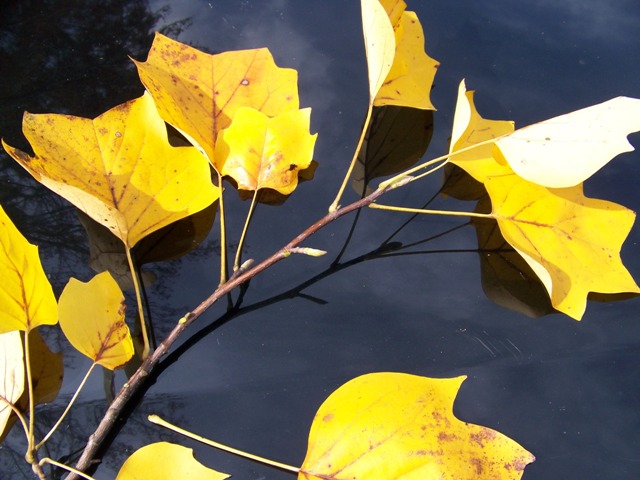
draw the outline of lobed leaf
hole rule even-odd
[[[217,137],[222,130],[228,127],[238,108],[249,107],[259,110],[267,116],[276,116],[283,112],[298,109],[299,103],[297,85],[297,74],[296,70],[277,67],[267,48],[227,52],[211,55],[157,33],[155,37],[146,62],[135,61],[142,82],[153,97],[163,119],[184,134],[208,159],[215,166],[214,150]]]
[[[211,183],[208,163],[194,147],[172,147],[167,140],[166,128],[155,107],[152,99],[146,92],[142,97],[122,104],[93,119],[55,114],[36,115],[24,113],[23,130],[35,153],[33,157],[4,143],[5,150],[40,182],[69,201],[98,222],[106,226],[130,248],[147,235],[169,224],[207,207],[219,197],[219,189]]]
[[[449,379],[434,379],[399,373],[375,373],[362,376],[350,381],[331,394],[317,412],[310,431],[308,452],[298,476],[299,480],[362,479],[370,480],[417,479],[519,479],[526,465],[535,458],[515,442],[494,430],[460,421],[452,414],[453,402],[464,377]]]
[[[298,171],[307,169],[311,163],[317,134],[310,135],[310,108],[285,112],[275,118],[270,118],[258,111],[247,107],[242,107],[237,110],[232,123],[218,138],[215,154],[217,170],[223,174],[231,176],[239,189],[255,191],[264,188],[269,188],[285,195],[291,194],[298,184]]]
[[[225,480],[229,475],[205,467],[194,458],[192,449],[178,445],[165,442],[158,442],[143,447],[135,451],[123,464],[115,480],[145,480],[149,479],[160,480],[188,479],[193,480]]]
[[[116,282],[107,271],[94,276],[92,280],[86,283],[71,278],[61,294],[58,307],[61,327],[69,342],[79,351],[90,358],[95,362],[111,370],[121,367],[133,356],[134,350],[129,329],[124,321],[125,310],[124,297]]]
[[[0,206],[0,333],[9,332],[15,330],[22,330],[27,332],[41,325],[53,325],[57,323],[57,308],[54,293],[41,264],[37,247],[29,243],[16,227]]]

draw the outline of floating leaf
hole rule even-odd
[[[224,163],[217,165],[218,172],[233,178],[239,189],[256,191],[263,188],[270,188],[288,196],[298,184],[298,171],[306,169],[311,164],[316,135],[309,135],[310,119],[310,108],[286,112],[274,118],[270,118],[258,111],[247,107],[243,107],[238,109],[231,125],[220,135],[216,144],[216,158],[220,160],[224,159]]]
[[[59,309],[60,325],[69,342],[79,351],[90,358],[96,363],[112,370],[123,365],[132,357],[134,350],[129,330],[124,320],[125,307],[124,298],[120,289],[115,281],[107,271],[93,277],[91,281],[85,283],[71,278],[61,294],[59,301]]]
[[[496,138],[514,131],[514,123],[510,121],[500,121],[483,119],[477,112],[474,101],[474,91],[467,91],[464,79],[459,85],[457,101],[453,125],[450,153]],[[493,155],[494,143],[487,143],[450,157],[450,162],[462,168],[479,182],[483,182],[487,176],[511,173],[511,168],[507,165],[498,163]]]
[[[52,325],[57,323],[57,307],[52,288],[41,265],[37,247],[29,243],[18,230],[0,206],[0,247],[3,251],[0,255],[0,333],[16,330],[29,331],[41,325]]]
[[[181,132],[206,155],[210,162],[215,165],[214,150],[219,132],[228,127],[238,108],[243,106],[255,108],[268,116],[276,116],[285,111],[298,109],[297,71],[277,67],[270,52],[266,48],[259,49],[227,52],[214,55],[207,54],[187,45],[170,39],[157,33],[146,62],[135,61],[142,82],[153,97],[163,119]]]
[[[194,147],[172,147],[168,142],[165,126],[148,93],[139,98],[116,107],[93,120],[84,118],[57,114],[35,115],[26,113],[23,122],[23,131],[36,153],[33,157],[3,143],[6,150],[14,158],[40,182],[68,200],[98,222],[106,226],[130,248],[147,235],[169,224],[205,208],[218,198],[220,190],[211,183],[208,163]]]
[[[298,478],[302,480],[352,479],[381,480],[408,479],[519,479],[526,465],[534,460],[533,456],[515,442],[494,430],[460,421],[453,414],[453,402],[464,377],[449,379],[433,379],[398,373],[376,373],[361,376],[347,383],[334,392],[321,406],[314,419],[309,438],[309,448]]]
[[[523,256],[545,285],[549,293],[554,308],[578,320],[583,316],[588,292],[612,293],[623,292],[640,293],[639,288],[621,261],[620,249],[634,222],[635,214],[621,205],[584,196],[582,185],[561,189],[550,189],[527,181],[514,174],[486,178],[485,184],[493,206],[492,216],[497,220],[504,238]]]
[[[415,12],[404,11],[401,15],[397,24],[393,24],[396,48],[393,63],[383,83],[375,96],[374,105],[378,106],[387,105],[405,106],[422,109],[434,110],[435,108],[430,100],[430,94],[439,63],[427,55],[424,50],[424,36],[422,26]],[[395,0],[391,3],[396,5],[400,3]]]
[[[618,97],[608,101],[563,115],[520,129],[508,136],[497,141],[498,148],[515,173],[531,182],[551,188],[571,187],[580,184],[596,172],[618,154],[634,150],[625,137],[632,132],[640,131],[640,99]]]
[[[4,434],[5,429],[12,413],[12,408],[6,403],[16,404],[23,392],[25,384],[24,356],[20,332],[16,331],[4,332],[0,336],[0,435]]]
[[[134,452],[123,464],[115,480],[145,480],[149,479],[160,480],[188,479],[193,480],[224,480],[230,476],[205,467],[194,458],[192,449],[178,445],[165,442],[159,442],[142,447]]]
[[[353,175],[352,186],[360,196],[364,192],[371,193],[364,188],[373,179],[401,172],[415,164],[424,154],[430,142],[433,132],[433,111],[406,107],[386,106],[374,108],[373,116],[362,147],[359,152]]]

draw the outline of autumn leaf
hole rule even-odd
[[[297,110],[299,105],[296,70],[277,67],[270,52],[266,48],[226,52],[220,54],[210,55],[157,33],[146,62],[135,61],[142,82],[153,97],[163,119],[181,132],[204,153],[211,163],[215,165],[214,153],[216,140],[220,132],[228,127],[238,108],[249,107],[259,110],[264,114],[271,117],[290,110]]]
[[[130,248],[147,235],[169,224],[205,208],[218,198],[220,190],[211,183],[208,163],[194,147],[173,147],[168,143],[165,126],[148,93],[139,98],[115,107],[93,120],[75,116],[52,114],[37,115],[26,113],[23,122],[23,130],[35,153],[33,157],[4,143],[5,150],[40,182],[69,201],[98,222],[106,226]]]
[[[620,249],[635,220],[635,213],[616,203],[584,197],[582,185],[560,189],[547,188],[528,181],[513,174],[485,178],[485,185],[492,201],[492,216],[497,220],[504,238],[521,254],[540,278],[548,291],[554,308],[578,320],[583,316],[589,292],[609,293],[624,292],[640,293],[640,289],[622,263],[620,256]]]
[[[299,480],[356,479],[379,480],[408,479],[519,479],[526,465],[534,460],[533,456],[515,442],[494,430],[460,421],[453,414],[453,402],[464,377],[448,379],[434,379],[399,373],[375,373],[358,377],[339,388],[322,404],[315,417],[310,431],[308,452],[298,476]]]
[[[3,381],[0,381],[0,435],[3,435],[9,419],[12,415],[12,409],[9,404],[16,404],[23,392],[25,384],[24,356],[20,332],[16,331],[12,331],[0,334],[0,377]]]
[[[242,107],[237,110],[232,123],[218,138],[215,154],[216,162],[225,161],[215,166],[221,174],[231,176],[239,189],[256,191],[263,188],[269,188],[285,195],[292,193],[298,183],[298,172],[307,168],[311,164],[314,146],[317,134],[310,135],[310,108],[285,112],[273,119],[252,108]]]
[[[2,251],[0,258],[0,333],[21,330],[28,332],[41,325],[53,325],[57,323],[57,306],[53,291],[41,264],[37,247],[29,243],[18,230],[0,206],[0,247]]]
[[[510,121],[504,121],[488,120],[481,117],[476,109],[474,99],[474,91],[467,91],[464,79],[459,85],[458,94],[452,131],[452,138],[450,148],[450,153],[484,142],[497,138],[514,131],[514,123]],[[508,165],[498,163],[493,155],[494,143],[490,142],[449,157],[449,161],[463,169],[479,182],[483,182],[486,177],[493,175],[501,175],[512,171]]]
[[[551,188],[571,187],[582,183],[619,154],[633,150],[626,137],[633,132],[640,131],[640,99],[618,97],[608,101],[547,120],[520,129],[496,142],[497,147],[506,161],[519,176],[531,182]]]
[[[165,442],[158,442],[143,447],[135,451],[123,464],[115,480],[145,480],[149,479],[160,480],[188,479],[193,480],[225,480],[229,475],[205,467],[194,458],[192,449],[178,445]]]
[[[379,0],[361,0],[362,21],[367,61],[369,85],[370,105],[373,105],[375,98],[383,84],[393,64],[396,47],[394,31],[386,11]]]
[[[58,304],[60,321],[60,325],[69,342],[79,351],[90,358],[96,363],[112,370],[122,366],[133,356],[134,350],[129,330],[124,320],[125,307],[124,298],[120,289],[115,281],[107,271],[93,277],[91,281],[85,283],[71,278],[61,294]]]

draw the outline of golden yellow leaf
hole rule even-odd
[[[197,480],[225,480],[229,475],[205,467],[194,458],[192,449],[178,445],[165,442],[160,442],[147,445],[135,451],[123,464],[115,480],[176,480],[180,479]]]
[[[608,101],[540,122],[523,128],[497,141],[497,145],[507,162],[518,175],[534,183],[553,188],[561,188],[575,186],[583,182],[619,154],[634,150],[627,139],[627,135],[640,130],[640,99],[618,97]]]
[[[621,205],[602,200],[584,197],[582,185],[560,189],[550,189],[525,180],[514,174],[490,177],[484,181],[493,205],[492,216],[497,220],[504,238],[523,256],[545,285],[549,293],[554,308],[578,320],[583,316],[589,292],[611,293],[624,292],[640,293],[638,286],[622,263],[620,256],[620,249],[634,222],[635,214]]]
[[[396,47],[393,63],[383,83],[375,96],[374,105],[378,106],[387,105],[407,106],[415,108],[434,110],[435,108],[430,100],[430,93],[439,63],[427,55],[424,50],[424,36],[421,24],[415,13],[406,11],[401,14],[398,25],[394,29]]]
[[[8,421],[12,414],[12,410],[8,403],[15,405],[23,392],[25,384],[24,356],[20,332],[16,331],[12,331],[0,334],[0,435],[3,434]]]
[[[483,119],[477,112],[474,101],[474,91],[467,91],[464,80],[459,85],[458,95],[452,131],[452,138],[450,148],[450,153],[510,133],[514,131],[514,123],[510,121],[500,121]],[[487,143],[451,157],[449,161],[463,169],[479,182],[484,182],[485,178],[491,175],[499,175],[511,173],[511,169],[508,165],[498,163],[493,155],[494,143]]]
[[[308,452],[298,476],[299,480],[357,479],[370,480],[519,479],[526,465],[534,460],[533,456],[509,438],[491,429],[459,421],[453,414],[453,402],[464,377],[448,379],[434,379],[399,373],[375,373],[362,376],[350,381],[331,394],[317,412],[310,431]]]
[[[106,226],[130,248],[147,235],[169,224],[205,208],[218,198],[220,190],[211,183],[208,161],[193,147],[173,147],[168,143],[165,125],[159,116],[150,95],[145,94],[139,98],[120,105],[93,119],[54,114],[35,115],[26,113],[23,122],[23,130],[35,153],[33,157],[3,143],[6,150],[14,158],[40,182],[72,203],[98,222]]]
[[[170,39],[157,33],[146,62],[135,61],[142,82],[153,97],[163,119],[181,132],[214,163],[214,149],[218,134],[229,125],[237,109],[244,106],[254,108],[269,116],[275,116],[285,111],[298,109],[299,103],[297,85],[297,74],[296,70],[277,67],[270,52],[266,48],[259,49],[227,52],[214,55],[207,54],[187,45]]]
[[[124,365],[132,356],[134,352],[133,344],[129,330],[124,320],[125,307],[123,294],[115,281],[107,271],[93,277],[91,281],[85,283],[71,278],[61,294],[58,305],[61,329],[69,341],[76,349],[93,360],[94,362],[112,370]]]
[[[298,184],[298,172],[307,168],[311,163],[317,134],[310,135],[310,108],[285,112],[276,117],[270,118],[253,108],[241,107],[237,111],[230,126],[219,135],[215,150],[216,168],[221,174],[231,176],[235,181],[239,189],[255,191],[264,188],[269,188],[285,195],[290,194]]]
[[[29,331],[41,325],[52,325],[57,323],[57,309],[55,296],[41,264],[37,247],[29,243],[18,230],[0,206],[0,333],[16,330]]]

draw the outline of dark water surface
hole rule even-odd
[[[590,302],[581,323],[559,314],[534,319],[493,304],[483,292],[475,231],[462,220],[445,217],[417,217],[390,240],[407,246],[391,256],[359,258],[379,247],[409,218],[405,215],[365,210],[341,260],[346,266],[327,272],[347,238],[354,217],[342,219],[310,239],[306,245],[330,251],[325,258],[290,257],[252,281],[237,318],[217,324],[225,305],[216,306],[192,327],[116,437],[94,477],[111,480],[128,454],[146,443],[168,439],[194,448],[199,461],[239,479],[285,479],[293,476],[180,439],[148,423],[145,416],[154,412],[199,434],[292,465],[302,464],[310,423],[317,408],[330,392],[354,376],[375,371],[398,371],[434,377],[467,376],[454,407],[459,419],[495,428],[522,444],[538,458],[525,472],[524,479],[640,478],[640,300],[611,303]],[[358,1],[158,1],[150,2],[12,2],[0,8],[0,135],[13,145],[25,145],[19,133],[21,112],[62,112],[91,117],[143,92],[127,55],[144,60],[155,30],[164,29],[170,36],[211,52],[268,46],[280,66],[299,70],[301,106],[312,106],[312,132],[319,132],[315,158],[320,163],[314,180],[303,184],[282,207],[258,207],[243,258],[263,259],[327,211],[350,159],[366,109],[367,83]],[[441,62],[433,91],[435,132],[427,156],[439,156],[447,150],[458,84],[464,77],[484,118],[513,119],[519,127],[622,95],[640,97],[640,3],[630,0],[443,2],[411,1],[408,10],[416,10],[425,29],[427,52]],[[71,274],[85,281],[91,277],[85,233],[73,210],[44,190],[2,153],[0,202],[31,242],[39,244],[45,265],[58,294]],[[159,336],[216,288],[217,268],[217,222],[206,242],[181,260],[148,266],[157,280],[147,288]],[[52,455],[66,455],[81,448],[105,409],[101,373],[95,373],[66,426],[51,440]],[[586,193],[639,209],[640,155],[634,152],[616,159],[586,183]],[[65,380],[59,400],[41,410],[45,422],[53,422],[84,374],[88,362],[72,352],[65,357]],[[438,190],[442,178],[434,178],[394,193],[384,202],[419,207]],[[1,478],[20,478],[21,446],[17,428],[0,453]],[[640,230],[636,225],[625,244],[622,258],[635,278],[640,278]],[[229,189],[230,237],[237,240],[248,204],[237,202]],[[439,198],[433,206],[448,209],[474,208]],[[358,197],[349,189],[343,204]],[[65,342],[53,335],[51,341],[66,349]],[[126,377],[120,372],[115,380],[120,385]],[[638,147],[639,135],[630,139]]]

